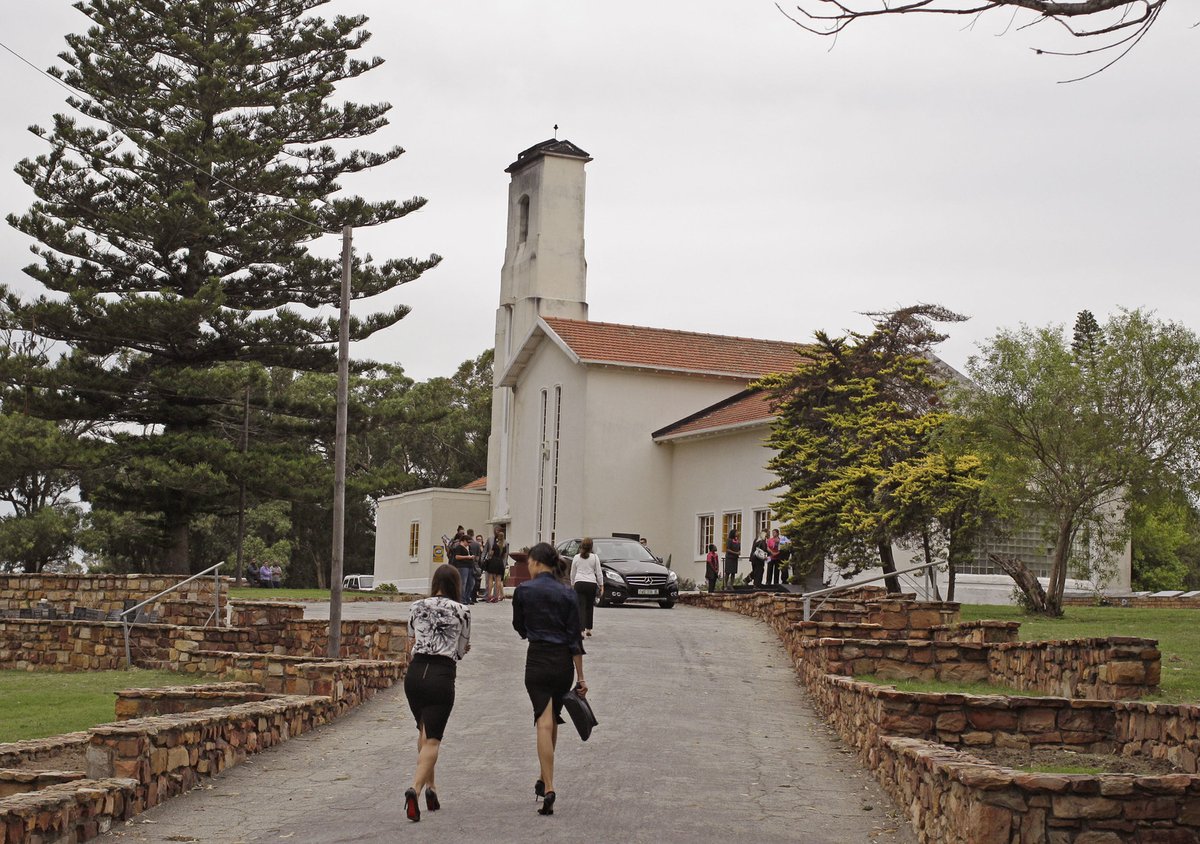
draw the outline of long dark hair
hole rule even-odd
[[[566,562],[558,553],[553,546],[544,541],[533,546],[528,553],[529,558],[550,569],[555,578],[561,581],[565,581],[567,577],[567,567]]]
[[[441,596],[455,600],[458,600],[461,595],[461,577],[456,567],[446,564],[442,564],[435,571],[431,579],[430,596]]]
[[[592,552],[593,546],[593,540],[590,538],[585,538],[581,541],[580,552],[580,556],[585,559],[589,558]]]

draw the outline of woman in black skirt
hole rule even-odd
[[[525,685],[533,706],[541,777],[535,783],[535,796],[544,798],[539,814],[553,815],[556,796],[553,779],[555,749],[564,697],[574,683],[579,695],[586,696],[588,687],[583,675],[583,649],[578,602],[575,593],[565,581],[567,564],[549,543],[539,543],[528,552],[528,563],[531,579],[518,585],[513,598],[513,625],[518,634],[529,642],[525,672]]]
[[[418,728],[418,759],[412,787],[405,791],[406,816],[413,821],[420,821],[419,794],[424,788],[427,810],[436,811],[441,807],[435,787],[435,768],[446,725],[454,704],[456,664],[470,649],[470,610],[460,603],[461,581],[457,568],[442,564],[432,575],[430,597],[413,603],[409,621],[409,662],[404,681],[405,693]]]

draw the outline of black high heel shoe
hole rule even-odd
[[[546,794],[543,780],[539,778],[535,782],[534,788],[535,796],[535,801],[540,798],[544,798]]]
[[[432,812],[440,810],[440,802],[436,793],[433,789],[427,787],[425,790],[426,804],[428,811]]]
[[[545,794],[542,807],[538,809],[538,813],[542,815],[553,815],[554,811],[554,804],[556,800],[556,794],[553,790]]]
[[[404,792],[405,799],[406,815],[410,821],[420,821],[420,812],[417,793],[415,789],[409,788]]]

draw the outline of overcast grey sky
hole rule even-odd
[[[417,215],[356,236],[356,245],[380,257],[442,253],[443,265],[378,304],[410,303],[412,315],[354,350],[355,354],[399,363],[415,378],[444,375],[491,345],[506,213],[507,167],[518,151],[558,133],[590,152],[586,230],[591,319],[804,342],[817,329],[865,328],[859,313],[922,301],[939,303],[970,315],[940,351],[960,368],[977,343],[1003,326],[1070,321],[1085,306],[1102,318],[1119,306],[1150,308],[1200,331],[1195,242],[1200,236],[1200,30],[1178,0],[1130,56],[1096,78],[1067,86],[1055,83],[1097,66],[1094,60],[1034,56],[1029,47],[1070,47],[1047,26],[1002,35],[1010,17],[994,14],[965,29],[962,19],[909,18],[860,22],[834,43],[798,30],[768,0],[606,1],[335,0],[324,14],[361,12],[371,16],[369,49],[387,62],[345,91],[354,100],[390,100],[392,124],[371,145],[401,144],[409,151],[399,161],[348,184],[371,198],[425,196],[430,204]],[[10,167],[43,149],[25,127],[64,109],[64,90],[0,52],[0,210],[21,213],[31,197]],[[66,0],[0,0],[0,37],[42,68],[53,64],[66,34],[88,23]],[[0,234],[0,280],[32,290],[19,269],[29,261],[26,239],[5,226]],[[446,330],[452,313],[473,339]]]

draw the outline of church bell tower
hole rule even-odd
[[[507,234],[496,323],[494,371],[497,382],[540,316],[587,320],[586,263],[584,248],[585,165],[593,159],[586,152],[567,140],[550,139],[523,150],[505,170],[511,176],[508,197]],[[512,399],[511,388],[495,385],[493,394],[492,425],[488,455],[488,488],[491,495],[492,521],[503,523],[509,519],[508,470]]]

